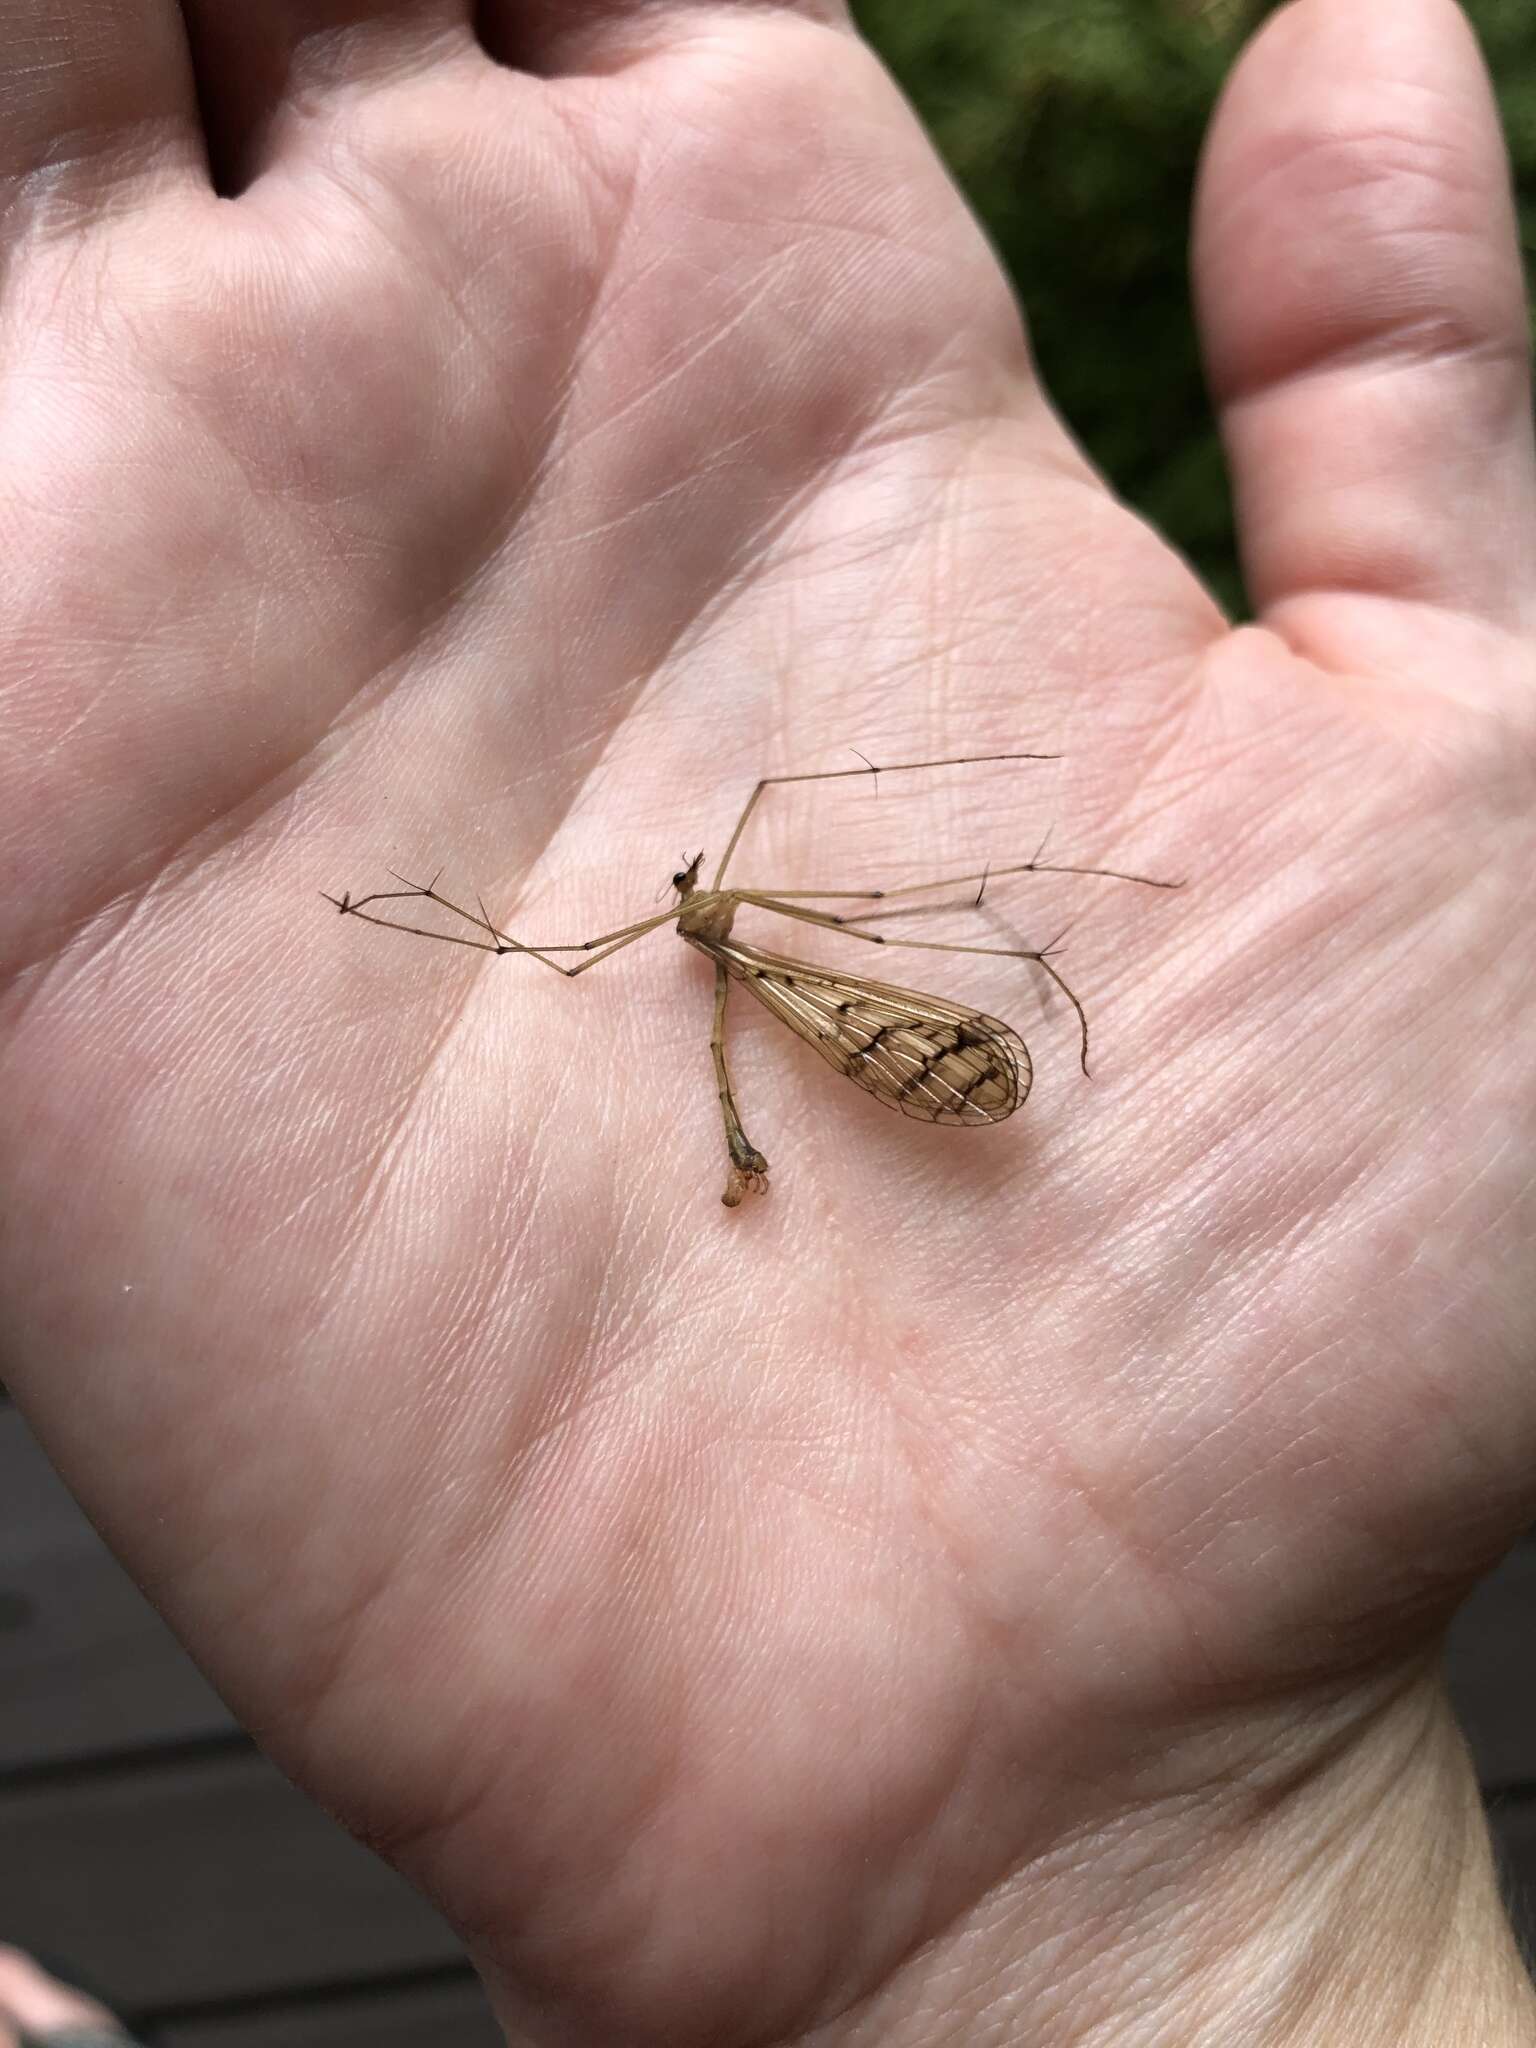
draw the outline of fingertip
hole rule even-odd
[[[1195,267],[1207,361],[1232,464],[1251,595],[1261,612],[1313,590],[1407,597],[1507,619],[1527,612],[1525,532],[1536,509],[1529,431],[1529,339],[1508,166],[1489,79],[1468,20],[1452,0],[1294,0],[1269,20],[1239,63],[1211,128],[1197,209]]]

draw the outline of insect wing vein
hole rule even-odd
[[[885,1104],[912,1118],[942,1124],[978,1126],[1002,1122],[1025,1100],[1032,1079],[1029,1054],[1020,1036],[999,1020],[938,997],[785,958],[728,939],[712,947],[734,978],[837,1070]]]

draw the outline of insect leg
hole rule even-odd
[[[675,907],[583,942],[536,947],[516,939],[494,926],[481,903],[479,915],[462,907],[437,890],[436,879],[429,885],[406,884],[398,890],[373,892],[357,899],[346,892],[339,898],[320,892],[341,911],[385,928],[498,954],[525,953],[570,978],[676,915]],[[368,905],[398,901],[425,900],[436,904],[484,933],[485,937],[471,937],[407,923],[369,911]],[[566,967],[548,955],[581,951],[592,956],[576,967]]]
[[[574,967],[562,967],[556,962],[549,962],[569,978],[574,978],[641,938],[676,916],[675,906],[658,917],[646,919],[635,926],[617,934],[586,942],[582,950],[595,947],[600,949]],[[548,949],[553,951],[578,950],[564,947]]]
[[[890,899],[902,898],[947,886],[959,886],[973,882],[985,883],[1016,874],[1035,873],[1107,878],[1164,889],[1174,889],[1183,886],[1181,881],[1171,881],[1100,867],[1043,862],[1038,857],[1029,861],[1001,867],[995,866],[965,874],[947,876],[872,893]]]
[[[1169,890],[1183,886],[1182,882],[1159,879],[1106,868],[1044,862],[1037,857],[1025,862],[936,878],[886,889],[844,890],[804,890],[752,889],[736,891],[744,900],[754,901],[763,896],[778,901],[878,901],[902,899],[946,887],[958,887],[974,882],[983,883],[1019,874],[1038,873],[1114,879]]]
[[[729,1159],[728,1176],[721,1202],[730,1209],[738,1206],[748,1192],[767,1192],[767,1161],[746,1138],[735,1105],[725,1054],[725,1018],[730,979],[722,961],[715,960],[716,986],[711,1044]]]
[[[714,877],[713,888],[718,889],[722,886],[724,874],[748,821],[764,792],[769,787],[863,776],[874,776],[950,766],[980,765],[1000,761],[1060,759],[1058,755],[1033,752],[1011,752],[969,757],[949,757],[942,759],[879,765],[866,761],[860,768],[760,778],[736,822]]]

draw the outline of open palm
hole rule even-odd
[[[9,1378],[84,1500],[271,1752],[438,1897],[538,2039],[730,2042],[873,2009],[900,1970],[1012,1912],[1019,1969],[1060,1990],[1063,1936],[1136,1883],[1132,1815],[1197,1809],[1206,1841],[1239,1767],[1302,1769],[1401,1694],[1448,1602],[1519,1525],[1536,1437],[1531,1315],[1515,1273],[1533,1224],[1530,910],[1536,785],[1531,467],[1518,272],[1487,88],[1450,0],[1300,0],[1250,51],[1213,136],[1201,219],[1200,282],[1261,624],[1231,632],[1180,562],[1102,488],[1032,383],[1008,290],[892,87],[828,6],[485,8],[492,61],[453,5],[287,6],[283,31],[188,6],[209,145],[239,197],[215,199],[174,10],[145,0],[130,62],[77,0],[71,60],[9,80],[4,538],[4,1109]],[[1007,1017],[1036,1056],[1031,1102],[1000,1130],[935,1130],[890,1116],[753,1011],[732,1038],[745,1123],[774,1166],[773,1195],[725,1212],[706,967],[665,929],[581,978],[366,929],[320,900],[437,868],[520,938],[573,942],[644,915],[700,843],[715,855],[757,777],[854,765],[1034,748],[1061,761],[770,791],[732,864],[737,883],[849,889],[1049,856],[1185,880],[1179,893],[1028,875],[909,935],[1034,947],[1070,920],[1069,975],[1094,1028],[1095,1079],[1077,1073],[1074,1019],[1024,966],[808,937],[805,952]],[[794,951],[795,926],[739,930]]]

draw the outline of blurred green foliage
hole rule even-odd
[[[1189,299],[1186,238],[1199,148],[1219,87],[1242,46],[1277,0],[853,0],[861,27],[904,86],[1003,256],[1028,310],[1034,352],[1054,401],[1116,488],[1187,554],[1230,608],[1244,612],[1223,464],[1201,376]],[[1536,0],[1466,0],[1494,77],[1513,156],[1525,245],[1536,253]]]

